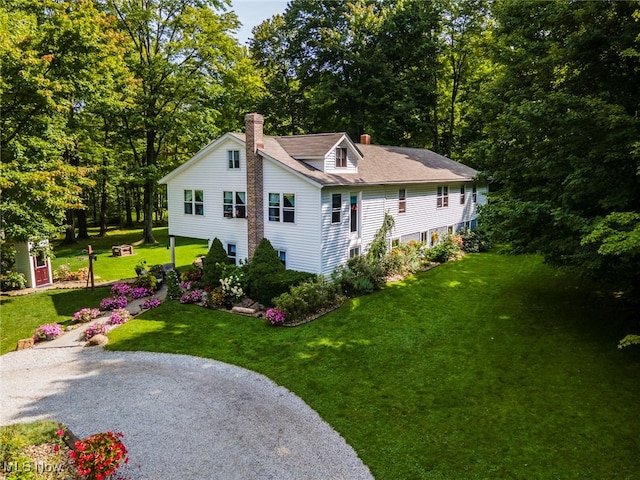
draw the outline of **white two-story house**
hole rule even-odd
[[[167,185],[169,232],[173,249],[175,236],[207,239],[220,238],[231,260],[250,259],[262,237],[268,238],[287,268],[327,275],[352,256],[366,253],[387,212],[396,219],[390,243],[421,241],[431,245],[451,233],[476,226],[477,205],[486,202],[487,186],[476,182],[478,171],[425,149],[373,145],[365,134],[356,145],[345,132],[275,137],[263,136],[263,117],[255,112],[245,116],[245,133],[228,133],[209,144],[188,161],[161,179],[160,183]]]

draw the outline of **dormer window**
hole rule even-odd
[[[335,167],[338,168],[346,168],[347,166],[347,149],[344,147],[337,147],[335,153]]]

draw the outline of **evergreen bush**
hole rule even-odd
[[[247,285],[248,295],[255,300],[258,300],[258,295],[260,295],[261,284],[268,275],[284,271],[285,268],[276,251],[268,239],[263,238],[257,246],[252,259],[248,265],[245,279]],[[270,303],[271,299],[270,297],[266,303]]]
[[[463,242],[462,248],[465,252],[470,253],[475,253],[488,251],[491,247],[491,242],[487,234],[479,230],[467,230],[461,234]]]
[[[229,263],[229,259],[221,241],[216,237],[212,242],[211,246],[207,254],[203,260],[203,270],[201,284],[204,287],[209,286],[213,288],[220,286],[220,279],[222,278],[223,266]]]
[[[291,287],[299,284],[302,282],[313,279],[316,275],[310,273],[290,270],[281,271],[265,275],[259,283],[255,287],[255,292],[251,298],[266,306],[274,306],[274,298],[288,291]]]

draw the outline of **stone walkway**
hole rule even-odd
[[[107,311],[101,316],[89,322],[81,324],[75,328],[66,332],[62,335],[50,341],[36,342],[33,348],[42,349],[55,348],[84,347],[86,343],[84,339],[84,332],[90,325],[101,322],[106,323],[112,312]],[[134,316],[142,313],[141,304],[150,297],[145,298],[132,300],[127,304],[126,309]],[[154,294],[158,298],[163,302],[166,297],[166,286],[164,286]]]

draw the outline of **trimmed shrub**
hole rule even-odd
[[[263,238],[257,246],[252,259],[248,265],[245,279],[249,296],[257,301],[258,299],[261,283],[264,282],[265,277],[275,273],[284,271],[285,269],[276,251],[273,247],[268,239]],[[271,298],[266,301],[269,303]]]
[[[422,242],[411,241],[407,243],[399,245],[390,251],[384,259],[384,263],[387,274],[396,274],[405,275],[417,272],[421,268],[424,257],[424,252],[425,246]]]
[[[460,245],[453,236],[450,236],[442,242],[428,249],[426,253],[426,258],[430,261],[440,263],[444,263],[460,253],[461,249]]]
[[[275,305],[277,309],[285,313],[287,323],[299,321],[317,313],[339,302],[340,298],[337,286],[322,276],[317,276],[314,278],[303,282],[290,288],[289,292],[284,293],[275,299]]]
[[[360,255],[349,259],[346,266],[336,269],[332,275],[333,280],[347,296],[355,296],[370,293],[377,289],[380,289],[386,282],[387,272],[383,261],[371,256],[364,256]]]
[[[467,230],[461,234],[462,242],[463,240],[462,250],[468,253],[478,253],[487,251],[491,249],[491,242],[487,234],[479,230]]]
[[[212,242],[211,246],[207,254],[203,260],[203,264],[201,284],[204,287],[210,286],[214,288],[220,285],[220,279],[222,278],[223,266],[230,263],[227,254],[221,241],[216,237]]]
[[[274,298],[288,291],[291,287],[312,279],[317,276],[311,273],[292,270],[284,270],[265,275],[255,287],[251,298],[266,306],[274,306]]]

